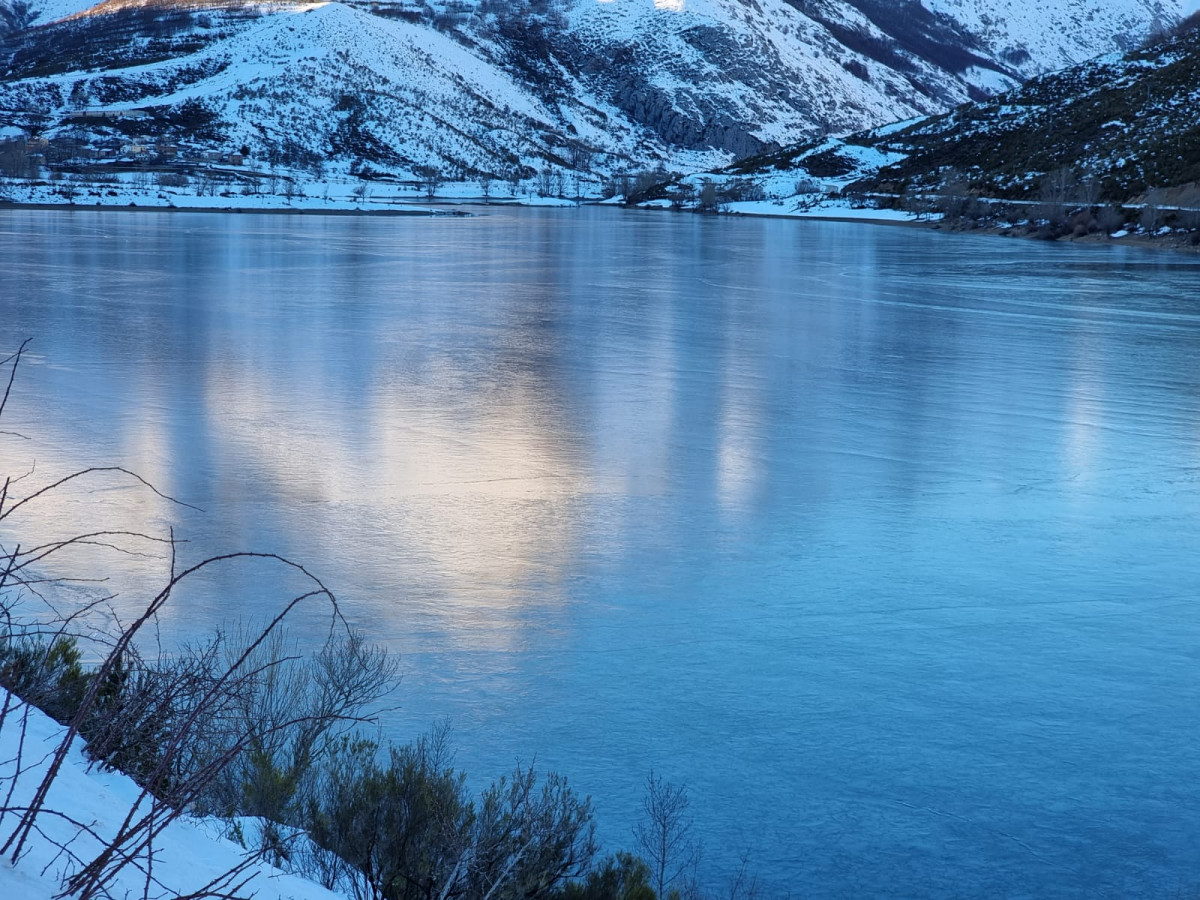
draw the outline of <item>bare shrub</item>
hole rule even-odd
[[[1074,172],[1065,166],[1048,172],[1042,179],[1039,190],[1041,203],[1036,209],[1036,217],[1043,220],[1053,226],[1060,226],[1065,223],[1070,211],[1075,205],[1075,195],[1078,189],[1079,182]]]
[[[720,188],[721,199],[725,202],[735,202],[760,201],[765,199],[765,192],[761,184],[751,179],[743,178],[729,180]]]
[[[32,176],[34,169],[25,140],[21,139],[0,141],[0,175],[13,178],[28,178]]]

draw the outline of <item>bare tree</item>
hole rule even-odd
[[[91,98],[86,81],[80,80],[75,82],[69,96],[69,103],[73,110],[82,110],[87,108],[90,103]]]
[[[671,198],[672,209],[680,209],[694,204],[697,192],[695,186],[688,182],[681,182]]]
[[[650,865],[657,897],[667,898],[666,891],[686,875],[698,861],[699,847],[693,836],[693,821],[688,813],[690,802],[685,785],[668,782],[651,771],[647,777],[645,794],[643,800],[643,816],[634,829],[635,840],[642,855]]]
[[[957,219],[966,215],[971,204],[971,190],[968,176],[960,170],[952,168],[945,173],[937,201],[938,210],[948,219]]]
[[[1076,186],[1076,195],[1074,199],[1082,208],[1091,209],[1099,203],[1102,193],[1103,185],[1099,178],[1091,173],[1080,178]]]
[[[1040,195],[1041,203],[1037,211],[1037,216],[1053,225],[1060,225],[1066,220],[1068,211],[1075,200],[1079,187],[1079,182],[1075,174],[1070,168],[1062,167],[1048,172],[1042,179],[1040,185]]]
[[[728,900],[757,900],[760,894],[757,875],[750,870],[750,852],[744,849],[739,855],[739,868],[730,878],[727,887]]]
[[[438,191],[444,183],[444,179],[440,170],[430,167],[425,172],[422,177],[421,182],[427,201],[432,202],[436,197]]]
[[[33,170],[25,139],[14,139],[0,142],[0,175],[12,178],[30,178]]]

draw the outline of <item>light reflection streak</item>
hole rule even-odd
[[[1064,469],[1075,495],[1089,489],[1097,459],[1102,454],[1101,439],[1104,426],[1104,381],[1096,367],[1094,340],[1085,332],[1078,334],[1072,345],[1068,373],[1066,404],[1064,415]]]

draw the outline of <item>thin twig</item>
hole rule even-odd
[[[0,400],[0,415],[2,415],[8,401],[15,378],[16,372],[20,362],[21,356],[32,339],[26,338],[22,343],[17,351],[2,361],[0,361],[0,365],[5,365],[11,362],[9,377],[3,396]]]

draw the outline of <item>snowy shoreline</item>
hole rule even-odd
[[[356,206],[340,204],[290,206],[213,204],[191,205],[126,202],[117,203],[27,202],[0,199],[0,210],[29,210],[97,212],[173,212],[243,214],[378,216],[454,216],[467,217],[478,214],[462,207],[527,208],[577,208],[581,206],[614,206],[629,211],[659,211],[696,213],[692,210],[674,210],[643,204],[627,207],[607,201],[589,199],[551,203],[528,201],[524,199],[487,199],[480,197],[461,197],[426,206],[404,206],[381,203]],[[736,208],[712,215],[717,217],[807,220],[928,228],[935,226],[937,222],[916,219],[907,213],[870,209],[857,210],[848,208],[834,210],[818,209],[783,212]]]
[[[112,204],[47,203],[43,202],[27,203],[0,201],[0,210],[27,210],[97,212],[132,212],[206,213],[287,215],[402,216],[428,217],[433,216],[471,216],[467,211],[427,207],[391,208],[382,206],[365,208],[334,206],[311,207],[233,206],[204,205],[200,206],[158,205],[130,203]]]
[[[65,880],[110,841],[132,809],[146,814],[151,804],[140,787],[124,773],[106,769],[85,755],[83,739],[75,737],[52,784],[36,826],[15,865],[9,857],[0,861],[0,896],[25,900],[50,900],[61,895]],[[247,883],[257,900],[345,900],[344,896],[299,876],[280,871],[224,837],[229,823],[184,816],[170,823],[154,841],[152,865],[131,865],[108,887],[114,896],[143,896],[149,886],[151,896],[185,895],[211,885]],[[0,783],[8,793],[0,817],[0,835],[7,836],[17,825],[68,731],[44,713],[0,687]],[[234,878],[225,880],[225,873],[234,873]]]
[[[393,203],[370,203],[359,205],[320,202],[309,205],[242,205],[220,204],[188,205],[127,202],[119,203],[23,202],[0,199],[0,212],[9,211],[147,212],[337,216],[432,217],[448,216],[471,217],[479,214],[461,207],[488,207],[563,208],[585,206],[614,206],[611,201],[532,202],[519,198],[457,197],[437,205],[416,205],[399,207]],[[896,210],[819,206],[781,212],[768,202],[733,203],[730,209],[713,215],[721,217],[819,221],[912,228],[952,233],[1046,241],[1033,232],[1021,233],[1012,228],[989,226],[975,228],[949,224],[940,218],[918,218],[912,213]],[[1173,234],[1161,236],[1124,232],[1111,235],[1100,233],[1077,237],[1065,236],[1049,242],[1089,246],[1129,246],[1141,249],[1200,254],[1200,246],[1187,243]],[[697,214],[692,210],[680,210],[657,204],[640,204],[627,209],[647,211]]]

